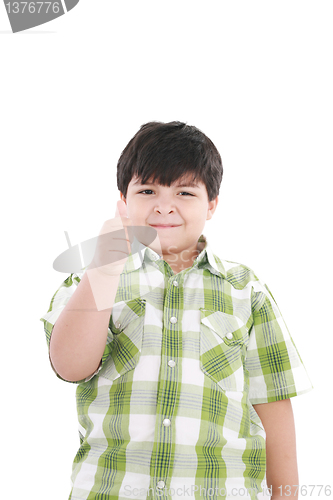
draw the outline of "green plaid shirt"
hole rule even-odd
[[[192,266],[175,275],[169,265],[153,250],[143,246],[129,256],[120,280],[109,324],[108,338],[100,367],[92,377],[77,383],[77,404],[80,438],[80,446],[73,463],[71,500],[124,500],[169,499],[191,498],[196,499],[248,498],[256,499],[265,475],[265,433],[261,422],[252,405],[290,398],[310,390],[312,386],[302,362],[273,297],[268,288],[247,266],[220,259],[212,252],[203,234],[198,241],[199,253]],[[51,301],[49,311],[41,318],[49,345],[53,326],[81,279],[85,269],[81,273],[71,274],[57,290]]]

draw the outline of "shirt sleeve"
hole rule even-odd
[[[64,379],[57,373],[52,364],[50,357],[50,344],[53,328],[58,318],[76,289],[81,280],[86,268],[84,268],[80,273],[73,273],[62,283],[53,296],[48,310],[40,319],[44,324],[44,328],[51,367],[56,374],[58,378],[67,382],[76,383],[87,382],[101,370],[111,351],[111,344],[113,339],[113,335],[109,326],[106,345],[99,367],[93,374],[85,379],[78,381],[68,381]]]
[[[252,295],[251,299],[253,323],[249,331],[249,341],[245,365],[249,374],[249,397],[251,404],[266,403],[290,398],[310,391],[313,387],[297,349],[273,297],[267,286],[258,280],[252,286]]]

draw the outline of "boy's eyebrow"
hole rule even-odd
[[[184,181],[175,185],[177,186],[175,187],[199,187],[199,185],[193,182],[184,182]]]
[[[194,181],[190,181],[186,182],[185,181],[177,183],[175,187],[198,187],[199,189],[199,185],[193,182]],[[141,184],[141,182],[142,181],[138,180],[137,181],[132,184],[134,185]],[[147,183],[141,185],[150,185],[155,184],[151,182],[147,182]]]

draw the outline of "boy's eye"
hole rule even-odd
[[[146,189],[148,190],[141,191],[139,194],[149,192],[147,191],[153,192],[152,190]],[[187,192],[182,192],[180,193],[185,193],[187,195],[192,196],[194,195]]]

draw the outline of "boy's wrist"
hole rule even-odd
[[[121,272],[115,272],[115,274],[108,274],[100,270],[100,268],[88,268],[86,272],[87,276],[97,309],[99,311],[107,309],[113,310],[112,309],[117,291]]]
[[[95,265],[93,261],[87,268],[87,272],[91,273],[93,272],[96,276],[101,275],[99,276],[105,277],[104,276],[119,277],[121,273],[122,273],[126,262],[122,261],[118,261],[118,263],[116,264],[109,264],[102,266]]]

